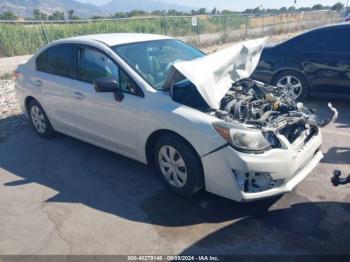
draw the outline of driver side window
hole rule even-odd
[[[101,52],[94,49],[88,48],[80,48],[78,51],[78,79],[85,82],[89,83],[93,83],[95,79],[104,77],[113,78],[119,83],[119,69],[117,65],[108,57]]]
[[[100,78],[114,78],[119,85],[121,91],[133,94],[138,94],[138,87],[136,83],[132,80],[130,76],[125,73],[117,64],[106,55],[102,52],[95,49],[86,47],[87,48],[78,48],[78,68],[77,72],[78,76],[78,80],[92,84],[95,79]]]

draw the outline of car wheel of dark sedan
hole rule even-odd
[[[183,196],[188,196],[192,195],[204,187],[204,183],[203,172],[200,160],[197,154],[189,144],[180,137],[172,134],[161,136],[156,143],[154,159],[157,172],[163,181],[170,189]]]
[[[272,84],[275,86],[285,89],[286,92],[295,100],[300,101],[304,99],[308,96],[308,91],[309,89],[308,84],[306,80],[303,75],[295,71],[284,71],[275,76]]]

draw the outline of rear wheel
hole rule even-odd
[[[290,70],[279,73],[274,79],[273,84],[273,85],[282,88],[289,94],[291,98],[297,101],[300,101],[305,99],[308,95],[308,93],[309,89],[308,84],[303,75],[295,71],[291,71]]]
[[[172,134],[166,135],[159,138],[155,146],[155,153],[154,158],[157,172],[165,184],[173,191],[183,196],[188,196],[192,195],[204,187],[204,181],[202,167],[199,157],[197,154],[189,144],[179,136]]]
[[[47,117],[45,112],[42,107],[36,100],[31,100],[33,101],[30,101],[28,109],[31,122],[36,132],[41,136],[45,138],[48,138],[53,136],[55,132],[50,123]]]

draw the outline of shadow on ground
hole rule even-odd
[[[37,136],[29,123],[24,128],[13,130],[8,138],[2,142],[0,152],[2,156],[0,160],[0,167],[22,178],[22,179],[6,183],[5,186],[17,186],[32,183],[38,183],[60,192],[46,201],[51,202],[81,203],[93,208],[132,220],[152,223],[158,225],[174,227],[192,225],[202,223],[214,223],[227,221],[249,215],[256,212],[265,212],[274,201],[270,199],[259,202],[259,205],[241,204],[206,193],[202,192],[191,198],[186,199],[178,196],[165,188],[152,168],[130,159],[69,137],[59,134],[54,138],[49,140],[43,139]],[[12,121],[10,118],[5,121]]]
[[[19,119],[10,117],[0,121],[0,131],[6,129],[7,134],[0,142],[0,168],[22,178],[3,185],[9,187],[14,187],[30,183],[37,183],[56,190],[57,194],[46,201],[49,202],[80,203],[92,208],[134,221],[138,221],[164,227],[180,227],[206,223],[228,222],[227,226],[205,237],[185,250],[184,253],[207,252],[221,254],[245,250],[249,253],[255,252],[267,253],[277,249],[286,252],[300,251],[321,253],[333,252],[340,253],[348,251],[347,243],[350,239],[350,207],[349,203],[332,202],[314,203],[296,193],[288,194],[281,199],[275,198],[252,203],[237,203],[203,192],[190,199],[181,198],[165,189],[151,168],[132,160],[63,135],[58,135],[52,140],[40,139],[21,116],[22,123],[11,125]],[[341,124],[348,124],[349,119],[340,118]],[[316,103],[321,109],[323,106]]]
[[[326,153],[325,151],[324,157],[321,161],[322,163],[339,164],[349,164],[350,162],[350,148],[348,147],[331,147]]]
[[[333,116],[333,112],[328,108],[327,104],[330,102],[339,112],[338,118],[335,122],[338,128],[349,128],[350,126],[350,108],[349,101],[345,99],[341,100],[337,99],[329,98],[320,97],[322,98],[310,98],[305,101],[305,105],[310,108],[315,109],[317,114],[319,118],[324,120],[329,118]]]
[[[256,215],[253,215],[231,224],[205,237],[183,251],[183,254],[203,254],[209,247],[211,254],[282,254],[295,254],[295,250],[299,254],[350,254],[348,243],[350,239],[350,203],[328,202],[307,202],[294,204],[287,208],[278,209]],[[333,216],[327,212],[337,212]],[[346,216],[337,218],[337,215]]]

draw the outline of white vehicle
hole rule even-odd
[[[50,137],[57,131],[145,163],[153,163],[163,181],[174,191],[182,195],[191,195],[202,189],[236,201],[249,201],[273,196],[289,192],[309,174],[322,158],[321,147],[321,133],[313,114],[300,103],[296,104],[281,90],[246,78],[254,71],[264,44],[264,40],[247,41],[211,55],[206,55],[200,51],[178,40],[164,36],[144,34],[101,34],[99,35],[83,36],[56,41],[43,48],[27,62],[19,66],[16,71],[16,84],[17,96],[23,110],[30,119],[37,133],[43,137]]]
[[[344,21],[346,22],[350,22],[350,13],[345,17]]]

